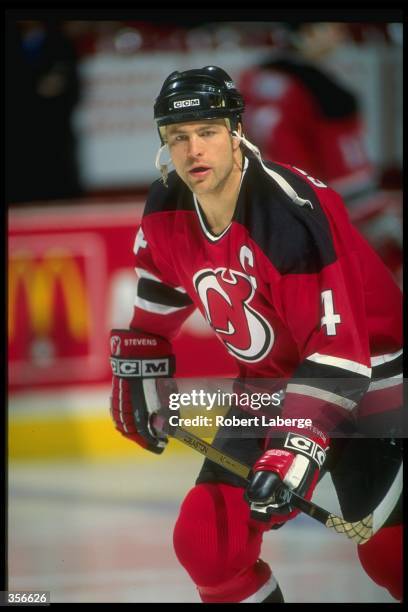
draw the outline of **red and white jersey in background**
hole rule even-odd
[[[352,220],[381,257],[401,287],[403,262],[402,241],[402,195],[400,191],[389,192],[378,189],[376,171],[367,154],[365,143],[365,129],[356,96],[321,68],[289,56],[247,69],[241,75],[239,88],[244,97],[246,108],[244,122],[244,130],[248,138],[258,145],[264,158],[296,166],[319,178],[340,194],[349,209]]]
[[[158,180],[151,186],[142,222],[135,241],[136,268],[139,278],[132,327],[173,339],[184,321],[195,308],[199,308],[228,352],[235,358],[241,378],[285,379],[288,383],[283,414],[292,417],[310,417],[322,430],[333,431],[339,424],[353,421],[358,403],[369,387],[375,368],[380,367],[382,377],[392,376],[400,370],[402,338],[402,309],[401,292],[381,260],[350,223],[346,209],[338,194],[302,170],[280,164],[266,163],[273,176],[267,174],[255,158],[248,156],[235,212],[231,223],[220,236],[212,234],[197,200],[175,172],[170,173],[167,188]],[[293,194],[302,199],[295,202]]]
[[[246,104],[244,129],[249,139],[256,142],[265,158],[297,166],[328,184],[345,198],[362,190],[374,180],[374,169],[368,158],[364,143],[364,127],[355,96],[330,76],[312,65],[290,59],[278,59],[262,66],[249,69],[242,74],[239,87]]]

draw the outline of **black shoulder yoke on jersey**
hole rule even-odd
[[[312,95],[324,116],[330,119],[339,119],[348,117],[357,113],[359,109],[357,99],[352,93],[346,90],[343,86],[321,70],[307,63],[297,62],[290,59],[283,58],[272,61],[263,64],[261,68],[275,70],[292,75],[302,82]]]
[[[266,173],[252,153],[244,151],[249,161],[240,191],[233,220],[246,228],[253,239],[281,274],[315,273],[336,259],[329,224],[314,191],[305,179],[294,172],[275,163],[267,162],[266,165],[282,176],[292,187],[301,198],[309,200],[313,206],[313,210],[308,206],[300,206],[292,201],[272,178]],[[156,213],[170,211],[195,211],[192,192],[173,170],[168,177],[168,187],[164,186],[161,180],[155,181],[150,188],[144,212],[144,217]]]
[[[265,165],[284,178],[301,198],[308,200],[312,203],[313,209],[309,205],[302,206],[296,204],[264,170],[255,158],[248,155],[250,161],[242,185],[238,201],[234,220],[246,227],[251,237],[281,274],[312,273],[318,272],[323,268],[337,259],[327,218],[314,191],[305,178],[301,177],[293,171],[275,163],[267,162]]]

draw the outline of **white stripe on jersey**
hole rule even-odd
[[[369,378],[371,377],[371,368],[368,367],[360,363],[350,360],[336,357],[328,355],[324,355],[319,353],[315,353],[308,357],[307,356],[307,360],[314,362],[339,368],[351,371],[355,373],[360,374]]]
[[[401,372],[401,374],[385,379],[377,380],[372,381],[367,389],[367,393],[378,390],[392,387],[401,384],[403,376]]]
[[[161,279],[148,271],[138,267],[135,267],[135,271],[138,277],[141,278],[145,278],[156,281],[157,282],[162,283]]]
[[[179,306],[176,307],[172,306],[164,305],[149,301],[136,296],[135,300],[134,305],[142,310],[144,310],[151,313],[165,315],[180,311],[181,310],[191,305]]]
[[[341,396],[330,392],[329,391],[306,385],[302,385],[290,383],[287,387],[286,394],[291,393],[303,395],[323,400],[333,404],[336,404],[349,411],[353,410],[356,407],[357,403]]]
[[[378,356],[372,357],[371,360],[371,366],[374,367],[378,366],[391,361],[395,359],[401,355],[403,351],[402,349],[392,354],[386,354]]]
[[[152,280],[159,283],[164,284],[162,280],[158,277],[144,269],[136,267],[135,270],[136,273],[139,278],[144,278]],[[180,287],[172,287],[170,288],[180,292],[181,293],[185,294],[187,293],[185,289],[183,287],[179,286]]]

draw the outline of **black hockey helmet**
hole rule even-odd
[[[193,69],[182,72],[175,71],[167,77],[155,102],[154,109],[154,118],[157,124],[162,142],[164,142],[163,133],[160,128],[170,124],[207,119],[226,118],[230,120],[231,130],[236,130],[244,109],[244,101],[230,76],[221,68],[214,66],[206,66],[200,69]]]

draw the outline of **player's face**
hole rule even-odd
[[[234,152],[239,146],[238,140],[232,138],[223,119],[175,124],[167,126],[166,133],[168,145],[175,169],[178,174],[194,193],[202,195],[220,190],[228,182],[234,167]]]

